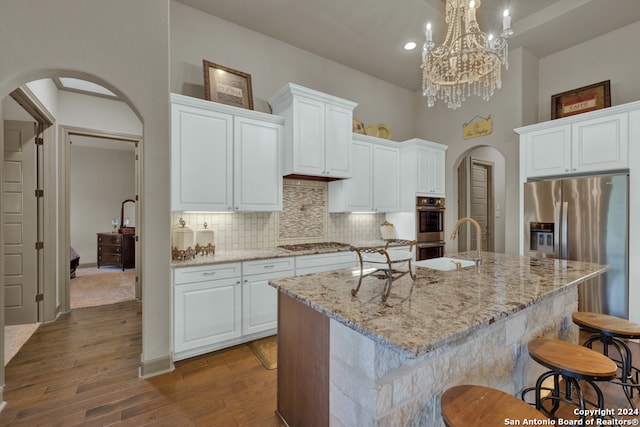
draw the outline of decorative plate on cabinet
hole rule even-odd
[[[378,127],[375,125],[367,125],[365,128],[365,134],[369,136],[373,136],[377,137],[378,135]]]
[[[379,124],[377,127],[377,136],[381,138],[387,139],[391,139],[392,134],[390,128],[385,124]]]

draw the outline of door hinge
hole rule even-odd
[[[40,137],[36,137],[35,140],[35,145],[43,145],[44,143],[44,139]]]
[[[36,242],[35,243],[35,248],[36,250],[40,250],[44,249],[44,242],[40,241]]]
[[[42,294],[37,294],[35,297],[36,302],[42,302],[44,299],[44,295]]]
[[[43,197],[44,195],[44,190],[42,189],[36,189],[35,192],[35,197],[38,198]]]

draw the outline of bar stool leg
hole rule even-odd
[[[633,367],[632,357],[632,353],[629,347],[623,340],[600,333],[594,333],[583,345],[592,350],[593,342],[600,341],[603,345],[603,354],[611,359],[618,365],[621,370],[621,374],[619,380],[631,408],[637,409],[633,401],[634,389],[639,388],[640,386],[638,379],[638,370]],[[614,348],[620,358],[620,361],[609,356],[609,347]]]

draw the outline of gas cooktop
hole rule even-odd
[[[337,249],[348,248],[351,246],[348,244],[336,242],[319,242],[317,243],[305,243],[299,244],[285,245],[277,246],[280,248],[291,251],[319,250],[320,249]]]

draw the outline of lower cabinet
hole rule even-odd
[[[174,269],[174,291],[173,295],[174,319],[173,345],[174,359],[178,360],[224,347],[220,343],[240,337],[242,333],[241,292],[241,263],[228,264],[214,265]]]
[[[277,290],[268,284],[270,280],[294,276],[294,258],[280,258],[263,260],[243,262],[242,301],[243,319],[242,332],[244,336],[269,331],[276,334],[277,328]]]
[[[261,260],[179,268],[173,269],[173,360],[180,360],[275,334],[277,330],[277,291],[268,284],[269,280],[295,275],[294,257]]]
[[[355,253],[350,251],[266,259],[188,267],[173,268],[173,361],[180,360],[272,335],[277,334],[277,290],[269,285],[270,280],[299,275],[352,267],[356,265]]]

